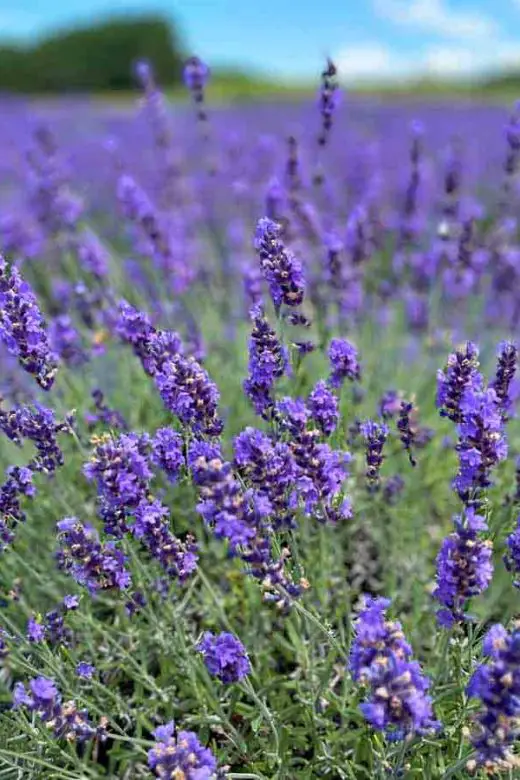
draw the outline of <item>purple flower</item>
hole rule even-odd
[[[278,403],[276,409],[277,420],[282,431],[287,431],[290,437],[289,444],[296,467],[296,493],[303,500],[305,513],[321,519],[336,522],[343,518],[342,510],[337,508],[336,502],[348,473],[347,466],[350,461],[350,454],[333,450],[325,443],[321,443],[319,430],[306,428],[311,414],[301,399],[284,398]]]
[[[383,496],[385,501],[392,505],[396,503],[405,485],[404,481],[400,475],[395,475],[386,479],[383,486]]]
[[[239,555],[246,564],[251,575],[262,582],[265,599],[276,603],[281,610],[290,608],[290,600],[276,587],[280,585],[291,598],[301,594],[302,587],[294,583],[285,571],[286,554],[282,553],[278,559],[273,554],[268,526],[266,527],[266,511],[271,511],[271,503],[252,491],[244,491],[233,473],[232,463],[224,461],[217,445],[194,441],[188,450],[188,465],[192,472],[194,481],[198,487],[201,500],[197,507],[206,524],[213,529],[216,537],[228,541],[233,555]]]
[[[273,405],[272,391],[275,383],[285,372],[287,367],[287,358],[274,330],[270,326],[262,311],[261,307],[256,307],[251,312],[253,327],[249,343],[249,350],[248,377],[244,382],[244,391],[254,405],[257,414],[264,416]]]
[[[45,635],[45,626],[35,618],[31,617],[28,622],[27,627],[27,636],[30,642],[39,643],[44,641]]]
[[[131,529],[135,537],[139,539],[148,550],[151,556],[159,562],[169,577],[175,578],[183,581],[192,574],[196,567],[198,558],[196,545],[192,537],[188,537],[185,543],[181,542],[172,532],[169,525],[169,511],[157,500],[144,499],[135,510],[135,520]]]
[[[308,399],[307,405],[313,419],[318,425],[320,429],[325,436],[330,436],[336,428],[339,420],[339,410],[337,398],[327,387],[326,383],[320,380],[315,386]]]
[[[239,482],[235,477],[231,463],[223,460],[221,455],[196,445],[190,448],[189,461],[194,473],[194,477],[199,488],[201,500],[197,508],[207,525],[214,530],[216,537],[228,540],[232,550],[242,545],[246,545],[256,534],[254,518],[248,510],[248,502]]]
[[[417,463],[412,452],[412,447],[416,444],[417,432],[412,421],[412,414],[414,410],[413,403],[402,400],[397,423],[397,428],[399,432],[399,437],[408,456],[411,465],[415,467]]]
[[[14,537],[13,530],[17,523],[25,521],[25,513],[22,508],[21,497],[28,497],[33,498],[36,494],[36,489],[32,482],[33,476],[33,471],[26,467],[19,467],[11,466],[6,471],[7,478],[0,487],[0,548],[11,543]]]
[[[79,597],[76,595],[66,595],[63,600],[63,604],[66,610],[76,610],[79,605]]]
[[[128,433],[113,438],[106,434],[96,440],[97,444],[91,457],[82,470],[89,481],[96,481],[101,509],[100,513],[104,521],[106,533],[119,537],[126,530],[126,515],[132,512],[148,494],[150,481],[153,476],[149,462],[150,440],[147,434]]]
[[[76,669],[76,674],[83,679],[91,680],[97,668],[91,664],[86,662],[82,661],[77,664]]]
[[[318,139],[319,146],[325,146],[332,126],[332,117],[338,105],[339,99],[339,92],[337,78],[337,68],[329,58],[327,64],[321,75],[322,82],[319,94],[319,104],[322,121],[322,127]]]
[[[78,710],[74,701],[63,702],[55,684],[52,680],[42,676],[31,679],[28,691],[21,682],[16,683],[13,695],[13,704],[15,708],[23,707],[36,714],[51,731],[56,739],[64,739],[68,741],[81,743],[91,739],[98,738],[103,741],[106,736],[106,718],[102,718],[97,728],[92,724],[86,710]]]
[[[516,373],[518,352],[516,345],[514,343],[505,341],[499,345],[497,367],[495,378],[491,386],[495,391],[500,409],[503,416],[507,418],[509,412],[512,404],[510,396],[510,387]]]
[[[174,721],[157,728],[154,733],[156,741],[154,747],[148,751],[148,764],[151,770],[160,778],[181,778],[185,780],[211,780],[216,776],[217,764],[216,759],[208,748],[204,748],[195,733],[182,731],[174,735]]]
[[[73,577],[79,585],[84,585],[93,594],[100,590],[119,589],[125,589],[130,585],[131,577],[125,566],[126,559],[123,553],[111,542],[101,543],[95,529],[88,525],[84,525],[77,519],[73,517],[63,519],[57,524],[59,548],[57,555],[58,566]]]
[[[291,525],[293,521],[293,513],[290,507],[290,491],[294,486],[296,471],[294,461],[289,446],[281,442],[274,443],[266,434],[254,428],[248,427],[234,439],[235,463],[242,478],[256,490],[258,496],[265,496],[269,502],[270,508],[269,513],[273,514],[276,526]]]
[[[429,681],[422,671],[418,662],[412,660],[412,648],[406,640],[399,622],[387,620],[385,613],[390,604],[388,598],[367,599],[355,625],[355,636],[350,653],[349,668],[354,680],[369,687],[369,698],[360,707],[365,718],[375,729],[384,731],[391,740],[403,740],[415,734],[425,734],[439,729],[439,724],[433,717],[431,697],[427,695]]]
[[[278,310],[282,304],[293,307],[298,306],[302,303],[305,291],[305,282],[301,265],[295,257],[285,246],[281,238],[282,227],[265,216],[259,220],[257,225],[254,244],[259,255],[261,270],[269,286],[271,296],[276,309]]]
[[[516,624],[509,634],[502,625],[495,625],[489,631],[484,640],[484,653],[490,657],[488,661],[478,666],[469,683],[467,691],[469,697],[480,699],[481,708],[475,719],[471,740],[473,746],[477,752],[476,757],[467,764],[470,772],[478,766],[483,768],[486,774],[492,774],[501,770],[513,772],[518,762],[511,749],[518,738],[518,720],[520,716],[520,630]]]
[[[331,367],[331,372],[328,382],[334,388],[340,388],[346,378],[352,381],[360,381],[361,377],[361,371],[356,347],[348,341],[344,339],[335,338],[331,340],[328,350],[328,355]]]
[[[210,72],[209,68],[198,56],[193,56],[186,60],[183,70],[183,77],[186,87],[192,92],[197,93],[203,90],[209,80]]]
[[[508,571],[513,575],[514,579],[513,583],[515,587],[520,588],[520,515],[517,519],[515,528],[510,535],[506,538],[507,551],[504,557],[504,562]]]
[[[136,309],[122,299],[119,303],[118,317],[115,324],[115,331],[121,340],[131,345],[134,352],[139,358],[145,371],[148,375],[153,376],[160,370],[164,362],[175,355],[182,353],[183,349],[181,338],[176,332],[156,330],[153,326],[148,315]]]
[[[174,355],[162,364],[160,372],[156,374],[155,381],[164,404],[168,410],[177,416],[182,423],[195,431],[211,436],[219,436],[223,428],[223,423],[218,413],[218,405],[220,396],[217,386],[210,378],[206,370],[192,357],[185,357],[181,355]]]
[[[477,391],[481,389],[483,384],[482,376],[479,371],[478,348],[471,342],[467,342],[465,346],[449,356],[446,370],[437,372],[437,405],[440,410],[440,414],[457,423],[462,422],[461,401],[467,388]]]
[[[389,431],[385,423],[379,423],[369,420],[360,424],[360,431],[364,438],[366,446],[366,477],[369,490],[375,490],[379,489],[380,483],[380,470],[384,459],[383,450]]]
[[[459,402],[460,421],[458,426],[459,438],[456,448],[459,456],[459,470],[454,482],[454,486],[463,502],[468,505],[473,501],[478,501],[480,492],[491,485],[490,474],[493,467],[507,457],[507,445],[504,429],[504,422],[495,389],[482,390],[467,386]]]
[[[383,394],[378,403],[378,414],[385,420],[393,419],[399,412],[401,408],[402,398],[402,394],[394,390],[389,390]]]
[[[57,435],[63,432],[70,432],[72,419],[71,415],[63,423],[57,422],[53,411],[39,404],[35,404],[31,406],[18,406],[6,412],[0,406],[0,429],[14,442],[20,446],[24,439],[30,440],[36,448],[37,454],[29,465],[32,470],[48,473],[53,473],[64,461],[63,454],[57,442]]]
[[[237,682],[247,676],[251,669],[250,663],[243,645],[233,634],[225,632],[215,635],[207,631],[197,646],[197,650],[202,654],[207,668],[210,674],[227,684]]]
[[[43,318],[35,296],[29,284],[23,280],[16,266],[8,268],[6,261],[0,257],[0,340],[4,342],[9,352],[18,358],[21,366],[29,373],[33,375],[42,389],[49,390],[53,384],[57,369],[56,356],[51,352]]]
[[[169,481],[173,483],[177,481],[180,473],[185,464],[183,440],[180,434],[169,428],[162,428],[157,430],[151,442],[152,449],[151,458],[153,463],[164,471]]]
[[[490,584],[493,572],[492,551],[491,541],[484,540],[478,535],[488,529],[483,517],[477,515],[474,509],[469,506],[463,516],[454,518],[455,529],[444,541],[437,557],[436,588],[432,596],[444,607],[437,614],[439,623],[444,627],[449,627],[455,623],[466,620],[465,608],[469,599],[482,593]]]

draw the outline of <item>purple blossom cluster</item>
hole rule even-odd
[[[513,585],[518,588],[520,588],[520,517],[518,517],[516,521],[514,530],[509,534],[506,540],[507,551],[504,556],[504,562],[508,571],[513,575]]]
[[[157,500],[148,500],[140,503],[134,513],[135,517],[131,529],[134,536],[142,542],[153,559],[158,560],[168,577],[182,581],[186,579],[195,571],[198,558],[198,548],[193,538],[189,535],[183,543],[171,531],[169,523],[169,511]]]
[[[290,307],[298,307],[303,301],[305,290],[305,283],[301,263],[285,246],[281,238],[282,229],[280,225],[265,217],[260,219],[257,225],[254,244],[259,256],[261,270],[269,286],[270,293],[277,312],[283,304]]]
[[[39,404],[32,406],[17,406],[7,410],[0,405],[0,429],[12,442],[21,447],[27,439],[36,447],[36,454],[26,466],[12,466],[7,468],[5,481],[0,486],[0,550],[4,549],[14,541],[14,530],[17,524],[25,520],[25,513],[22,506],[23,498],[34,498],[37,492],[33,479],[36,473],[53,475],[57,468],[63,465],[64,457],[57,438],[61,432],[71,432],[72,416],[62,423],[57,422],[53,411]]]
[[[273,390],[276,380],[281,378],[287,370],[287,357],[285,351],[278,338],[265,316],[261,307],[256,307],[251,312],[253,327],[249,343],[249,350],[248,377],[244,382],[244,392],[252,403],[257,414],[265,417],[274,405]]]
[[[90,459],[85,465],[83,471],[88,480],[96,483],[100,505],[100,513],[103,519],[106,533],[119,537],[127,530],[127,516],[133,512],[142,501],[146,501],[149,491],[149,483],[153,476],[149,461],[150,439],[147,434],[128,433],[115,438],[107,434],[94,439],[95,448]]]
[[[349,453],[332,449],[328,444],[321,441],[321,434],[318,428],[310,427],[311,414],[303,400],[286,397],[278,402],[276,408],[277,417],[281,430],[285,433],[296,467],[296,492],[302,501],[305,513],[324,521],[336,522],[351,515],[350,502],[346,499],[341,502],[340,495],[343,484],[348,474],[348,467],[351,457]]]
[[[516,345],[512,342],[505,341],[499,347],[496,374],[491,386],[494,390],[497,398],[497,403],[500,408],[503,417],[507,418],[512,406],[512,401],[510,395],[511,385],[516,374],[517,367],[518,351]]]
[[[215,758],[211,751],[203,746],[194,732],[182,731],[176,732],[173,720],[165,725],[157,728],[153,733],[156,740],[154,746],[148,753],[148,766],[160,778],[184,778],[184,780],[211,780],[216,777],[217,763]]]
[[[411,465],[415,467],[417,462],[413,454],[413,449],[417,442],[417,431],[413,419],[414,406],[412,402],[408,402],[403,400],[400,405],[399,416],[397,423],[397,427],[400,439],[404,449],[407,453]]]
[[[484,654],[490,658],[487,662],[480,664],[474,673],[467,688],[468,697],[480,699],[480,709],[475,719],[471,740],[477,756],[468,762],[468,769],[473,771],[478,765],[489,775],[502,771],[513,772],[518,762],[512,749],[519,735],[520,703],[520,631],[516,623],[509,633],[502,625],[496,624],[489,630],[483,641]]]
[[[289,526],[293,524],[292,495],[297,471],[289,445],[282,442],[275,442],[266,434],[249,426],[234,439],[234,462],[241,478],[254,489],[259,499],[268,502],[267,507],[276,527]]]
[[[28,373],[33,375],[41,388],[48,391],[52,386],[57,372],[57,358],[51,350],[43,317],[32,289],[28,283],[23,280],[17,267],[13,266],[9,268],[5,260],[0,257],[0,340],[3,341],[10,353],[18,358],[20,364]]]
[[[430,684],[417,661],[412,660],[412,648],[405,638],[400,622],[388,620],[385,613],[391,602],[386,598],[367,599],[355,625],[355,635],[350,654],[349,669],[353,679],[368,689],[369,697],[360,708],[366,720],[373,728],[384,731],[390,740],[403,740],[415,735],[422,735],[434,732],[441,726],[434,718],[431,698],[427,693]]]
[[[210,674],[226,684],[238,682],[249,674],[251,667],[246,651],[242,643],[231,633],[225,632],[215,635],[207,631],[197,645],[198,652],[202,654],[205,664]]]
[[[27,638],[34,643],[39,643],[44,641],[52,645],[69,645],[72,639],[72,633],[65,623],[65,617],[68,612],[76,610],[79,603],[78,597],[70,596],[66,596],[56,608],[42,615],[34,615],[28,620],[27,627]]]
[[[106,738],[107,718],[102,718],[98,726],[94,726],[90,720],[86,710],[79,710],[74,701],[63,702],[60,694],[54,682],[48,678],[41,676],[32,679],[27,687],[21,682],[16,683],[13,694],[13,703],[15,708],[25,708],[30,712],[35,713],[48,728],[56,739],[64,739],[70,742],[82,743],[89,740],[97,739],[103,742]]]
[[[141,362],[146,373],[153,377],[160,370],[164,362],[169,358],[183,352],[183,345],[180,337],[176,332],[158,330],[153,326],[149,317],[146,313],[136,309],[122,299],[119,303],[119,310],[117,319],[115,323],[115,332],[121,340],[131,345],[134,352]]]
[[[84,467],[84,472],[88,479],[96,483],[99,497],[99,513],[104,523],[105,533],[119,539],[130,533],[143,544],[152,558],[158,561],[168,577],[183,580],[195,571],[197,560],[197,547],[191,535],[183,542],[174,535],[170,527],[169,510],[151,494],[151,484],[154,474],[151,467],[152,463],[164,469],[170,481],[176,477],[183,461],[182,440],[173,430],[165,428],[159,430],[152,439],[146,434],[121,434],[117,439],[106,434],[98,439],[92,457]]]
[[[477,347],[471,342],[467,342],[465,345],[449,356],[446,369],[437,373],[437,403],[441,416],[447,417],[455,423],[460,423],[462,419],[461,402],[467,388],[480,390],[483,383],[482,377],[479,371],[479,355]]]
[[[443,542],[437,558],[436,588],[432,596],[443,606],[437,614],[439,623],[444,627],[450,627],[456,622],[461,622],[467,619],[465,609],[470,598],[480,594],[488,588],[493,574],[492,549],[491,541],[482,538],[481,534],[487,531],[488,527],[484,518],[478,515],[472,507],[468,507],[462,516],[454,517],[454,530]]]
[[[322,82],[319,95],[319,106],[322,119],[322,127],[321,132],[318,137],[318,143],[321,147],[326,145],[328,136],[331,130],[333,117],[335,111],[338,105],[339,95],[339,89],[337,81],[337,69],[332,60],[328,59],[327,64],[321,75]]]
[[[333,433],[337,426],[339,421],[339,407],[337,398],[329,389],[325,381],[319,380],[316,384],[308,399],[307,404],[313,421],[317,424],[324,436],[329,436]]]
[[[143,255],[150,257],[153,263],[175,293],[181,293],[185,291],[192,279],[192,269],[189,264],[185,262],[185,249],[179,240],[178,227],[172,224],[165,213],[159,210],[145,191],[131,175],[124,174],[119,177],[117,192],[118,198],[123,214],[136,227],[140,243],[137,247]]]
[[[66,314],[60,314],[51,320],[49,327],[49,342],[54,353],[68,366],[72,367],[80,365],[89,358],[83,346],[81,336],[74,324],[70,315]]]
[[[329,381],[330,386],[337,389],[341,388],[345,379],[352,381],[360,381],[361,377],[361,369],[358,356],[358,352],[355,346],[345,339],[335,338],[331,340],[328,350],[328,354],[331,370]]]
[[[162,428],[157,430],[151,441],[151,459],[155,466],[161,469],[167,477],[169,482],[174,483],[178,480],[181,472],[185,465],[184,448],[184,443],[181,435],[170,428]]]
[[[486,390],[467,387],[462,396],[460,403],[459,441],[456,447],[459,459],[459,470],[453,485],[462,501],[467,505],[478,499],[483,490],[491,486],[490,475],[493,468],[507,456],[507,442],[505,436],[503,419],[495,390],[491,388]]]
[[[223,429],[223,424],[218,412],[218,405],[220,396],[217,386],[210,378],[206,370],[192,357],[187,357],[180,355],[175,355],[164,362],[160,370],[154,378],[164,404],[167,409],[179,418],[182,423],[196,432],[210,436],[219,436]]]
[[[91,525],[81,523],[76,517],[67,517],[57,523],[59,549],[57,555],[58,566],[67,573],[71,575],[77,583],[87,588],[91,594],[106,590],[124,590],[128,588],[131,582],[131,576],[126,567],[126,558],[124,554],[118,547],[116,542],[111,541],[102,543],[97,532]]]
[[[197,508],[205,522],[213,531],[216,537],[227,541],[233,554],[238,556],[246,563],[249,573],[262,583],[265,599],[276,603],[281,610],[289,608],[291,598],[299,596],[302,590],[300,583],[294,583],[286,570],[288,551],[278,556],[273,553],[269,519],[269,515],[272,510],[271,502],[253,490],[244,490],[236,477],[231,463],[224,460],[218,446],[207,442],[195,441],[190,447],[188,453],[188,465],[199,491],[200,501]]]
[[[366,474],[367,485],[370,491],[378,490],[380,486],[380,470],[384,459],[383,450],[389,431],[388,426],[384,423],[379,423],[373,420],[369,420],[361,423],[360,427],[360,431],[364,439],[366,447],[365,457],[366,461]]]

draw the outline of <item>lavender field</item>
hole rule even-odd
[[[520,777],[520,441],[516,337],[520,324],[520,108],[464,102],[381,101],[342,94],[332,62],[325,65],[316,101],[212,105],[207,94],[209,71],[193,57],[183,71],[189,103],[168,103],[146,62],[136,68],[140,91],[134,103],[66,98],[41,101],[3,97],[0,126],[0,549],[0,778],[65,779],[269,780]]]

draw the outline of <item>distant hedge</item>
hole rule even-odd
[[[179,81],[184,57],[178,36],[166,21],[160,18],[148,17],[115,18],[86,27],[52,35],[28,47],[0,46],[0,90],[20,92],[99,91],[129,88],[135,84],[132,69],[133,63],[140,58],[149,58],[153,63],[157,78],[164,84],[171,84]]]

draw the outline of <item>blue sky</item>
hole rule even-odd
[[[213,65],[231,64],[259,70],[292,79],[314,77],[326,54],[335,58],[345,81],[403,77],[420,73],[449,77],[485,72],[502,67],[520,66],[520,0],[65,0],[0,0],[0,30],[5,35],[28,38],[45,33],[55,28],[88,21],[94,17],[116,12],[159,11],[177,22],[189,47]]]

